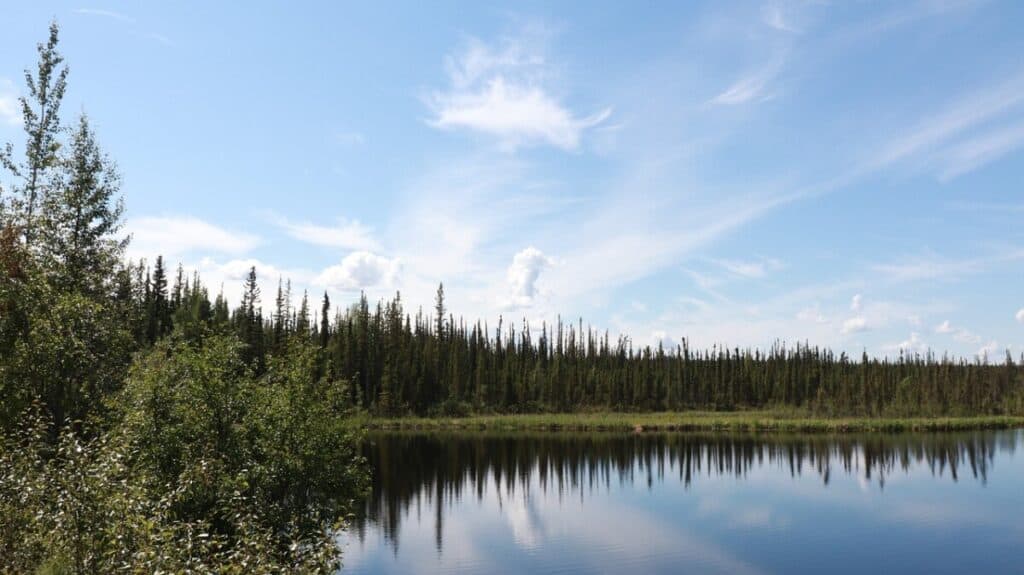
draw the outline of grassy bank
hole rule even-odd
[[[857,417],[823,418],[789,412],[751,411],[734,412],[602,413],[558,414],[481,415],[458,418],[379,418],[362,416],[358,422],[371,429],[418,430],[496,430],[599,431],[742,431],[843,433],[848,432],[945,431],[984,429],[1002,429],[1024,427],[1024,416],[1008,416],[880,418]]]

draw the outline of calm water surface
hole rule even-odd
[[[370,435],[364,449],[374,471],[374,489],[353,529],[338,537],[344,551],[343,573],[825,573],[1024,573],[1024,457],[1016,448],[1024,439],[1023,431],[944,434],[905,434],[849,436],[771,436],[711,434],[437,433],[382,433]]]

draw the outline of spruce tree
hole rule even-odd
[[[330,301],[327,293],[325,290],[322,302],[319,335],[319,344],[321,349],[326,349],[330,335],[329,313],[330,305]]]
[[[103,296],[105,280],[114,277],[129,238],[116,236],[122,225],[123,204],[118,195],[120,178],[112,164],[98,147],[87,117],[82,115],[71,140],[67,156],[60,159],[60,173],[55,176],[49,192],[43,199],[37,228],[40,241],[38,249],[49,272],[60,290],[81,291],[91,296]],[[175,290],[180,292],[181,268]]]
[[[444,319],[446,311],[444,301],[444,292],[443,283],[439,283],[438,289],[436,293],[435,308],[435,319],[436,325],[435,330],[435,334],[440,340],[444,340]]]
[[[304,290],[302,300],[296,321],[295,329],[300,338],[308,338],[310,334],[310,314],[308,298],[308,293]]]

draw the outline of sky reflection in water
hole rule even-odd
[[[364,451],[374,469],[374,489],[353,529],[338,538],[344,550],[344,573],[788,573],[889,571],[943,573],[964,572],[1024,572],[1024,459],[1015,453],[1024,431],[948,434],[911,434],[848,436],[765,436],[712,434],[636,435],[600,434],[384,433],[371,435]]]

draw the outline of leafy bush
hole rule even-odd
[[[63,428],[55,445],[50,437],[53,424],[38,404],[28,411],[17,430],[0,441],[0,572],[131,572],[216,572],[220,573],[331,572],[338,567],[339,555],[332,533],[346,521],[367,483],[366,469],[356,450],[358,432],[346,423],[344,410],[339,408],[345,385],[318,378],[318,350],[298,343],[287,360],[273,361],[265,377],[255,378],[240,360],[241,346],[233,337],[211,336],[197,346],[169,339],[136,360],[123,391],[111,402],[116,424],[107,430]]]

